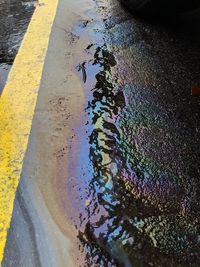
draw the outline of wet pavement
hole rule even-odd
[[[48,90],[42,96],[47,106],[45,116],[38,120],[39,115],[42,110],[42,97],[39,101],[36,118],[32,128],[41,128],[33,131],[28,155],[39,155],[32,162],[28,160],[17,195],[15,208],[7,245],[3,266],[28,266],[23,263],[20,249],[24,248],[21,240],[25,233],[20,234],[20,227],[27,225],[27,234],[32,242],[26,242],[26,249],[31,244],[31,259],[28,267],[37,266],[56,266],[51,263],[45,265],[41,259],[49,257],[39,255],[37,248],[41,246],[44,255],[46,250],[54,242],[38,243],[43,237],[43,228],[49,228],[52,235],[58,230],[50,227],[52,219],[65,237],[68,220],[74,228],[77,237],[73,242],[78,244],[77,266],[164,267],[200,266],[200,185],[199,178],[200,172],[199,159],[200,153],[199,142],[200,120],[199,97],[191,96],[192,84],[200,85],[200,12],[196,12],[171,19],[170,21],[150,22],[135,17],[122,8],[116,0],[86,0],[84,5],[67,3],[74,24],[67,29],[60,28],[65,34],[67,46],[65,55],[69,73],[59,86],[68,90],[65,97],[56,98],[52,91],[53,100],[46,102]],[[34,183],[38,183],[51,218],[47,216],[43,227],[43,213],[39,198],[34,204],[34,193],[29,197],[30,192],[39,190]],[[84,104],[77,103],[77,112],[69,109],[71,104],[70,97],[76,98],[79,93],[79,85],[70,71],[74,73],[81,84],[84,95]],[[45,143],[46,151],[36,146],[39,137]],[[53,153],[52,147],[61,141],[60,149]],[[38,169],[38,164],[47,157],[47,161]],[[54,85],[47,85],[54,90],[62,90]],[[82,109],[78,122],[74,119]],[[18,251],[10,250],[16,243]],[[54,160],[57,169],[52,173]],[[39,176],[38,181],[29,177]],[[52,249],[52,255],[60,253]],[[78,95],[78,99],[82,102],[82,95]],[[47,127],[54,129],[53,135]],[[58,66],[57,60],[55,56],[55,66]],[[11,256],[19,261],[10,260]],[[50,83],[50,74],[46,83]],[[57,266],[66,266],[60,262]],[[18,231],[14,236],[15,226]],[[32,174],[27,172],[32,168]]]
[[[72,184],[77,192],[74,202],[75,223],[79,233],[79,237],[83,250],[86,255],[86,266],[200,266],[200,260],[199,184],[200,164],[199,133],[200,127],[199,98],[191,96],[192,84],[200,84],[200,37],[199,33],[200,13],[198,12],[168,21],[150,23],[136,18],[122,9],[116,1],[96,1],[96,11],[99,15],[99,20],[92,18],[75,27],[74,32],[80,39],[88,30],[96,42],[89,44],[85,49],[89,55],[89,59],[78,64],[77,69],[84,85],[88,100],[86,130],[88,137],[88,144],[80,143],[82,150],[80,161],[80,172],[76,181],[68,184],[72,200],[75,191],[71,191]],[[75,213],[75,209],[79,210],[79,216]]]
[[[15,57],[28,25],[35,7],[37,1],[32,0],[30,1],[24,0],[20,1],[16,0],[0,0],[0,94],[4,86],[10,69]]]

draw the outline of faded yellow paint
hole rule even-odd
[[[2,262],[8,229],[9,229],[15,195],[22,170],[24,156],[26,151],[34,113],[43,67],[45,57],[48,46],[49,37],[56,12],[57,6],[59,0],[41,0],[36,8],[16,58],[7,82],[0,99],[0,263]]]

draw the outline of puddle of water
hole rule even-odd
[[[119,116],[126,104],[124,95],[115,75],[114,69],[117,64],[115,57],[106,44],[106,36],[104,32],[104,27],[101,22],[86,23],[91,30],[91,35],[95,40],[99,40],[98,45],[94,43],[85,48],[90,57],[90,59],[79,64],[76,68],[79,72],[80,77],[83,81],[88,101],[86,112],[88,116],[85,128],[88,136],[88,144],[84,143],[80,143],[81,154],[79,161],[81,165],[77,175],[79,178],[76,185],[74,185],[74,189],[78,187],[78,198],[73,196],[69,193],[76,209],[79,213],[79,218],[73,217],[79,233],[79,239],[83,246],[83,250],[86,255],[87,266],[117,266],[132,266],[128,251],[132,246],[137,234],[134,226],[124,209],[131,210],[132,205],[131,201],[131,197],[121,177],[126,164],[126,160],[120,147],[121,146],[120,133],[117,126]],[[78,26],[74,32],[79,36],[84,33]],[[83,136],[79,136],[78,132],[75,134],[82,140]],[[130,233],[129,228],[132,228]]]
[[[80,142],[80,165],[77,169],[77,175],[76,184],[68,184],[69,188],[75,188],[69,194],[76,211],[72,216],[77,229],[82,251],[86,256],[86,266],[162,266],[179,267],[189,261],[195,264],[200,254],[198,239],[199,226],[197,217],[198,212],[193,216],[193,210],[199,210],[191,197],[190,192],[196,194],[187,180],[172,168],[169,161],[163,165],[162,160],[167,152],[163,153],[160,149],[170,150],[173,156],[177,153],[176,148],[183,141],[181,132],[178,126],[174,129],[166,112],[166,108],[158,94],[150,88],[140,88],[141,81],[155,82],[155,69],[150,68],[152,46],[142,41],[150,29],[141,29],[141,21],[137,24],[127,15],[119,12],[118,16],[109,17],[109,9],[103,1],[98,1],[98,12],[104,14],[100,18],[92,11],[87,13],[89,17],[86,24],[81,23],[75,27],[74,33],[81,38],[85,31],[90,32],[92,43],[83,49],[89,54],[86,61],[77,63],[77,70],[84,87],[88,102],[86,109],[87,117],[85,124],[86,138],[89,142]],[[139,68],[140,80],[135,79],[135,63]],[[156,150],[160,158],[153,158],[153,150]],[[162,136],[158,136],[158,132],[162,132],[163,137],[168,138],[163,141]],[[76,135],[82,140],[84,139],[77,131]],[[147,80],[147,75],[153,76],[152,81],[150,76]],[[150,153],[143,152],[147,148]],[[142,39],[140,35],[142,30]],[[160,141],[160,145],[156,144]]]

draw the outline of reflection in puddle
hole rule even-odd
[[[87,111],[90,117],[90,122],[93,127],[90,131],[89,142],[89,156],[92,167],[93,177],[88,182],[89,194],[87,197],[89,200],[87,207],[87,213],[89,216],[86,220],[84,232],[79,232],[79,237],[89,251],[91,251],[94,258],[91,264],[100,263],[103,267],[106,261],[104,254],[106,254],[110,260],[117,257],[118,260],[127,266],[131,266],[124,250],[123,245],[133,242],[133,238],[123,229],[123,225],[122,218],[118,217],[119,210],[123,197],[122,192],[124,188],[121,184],[119,177],[124,164],[120,149],[120,134],[116,126],[118,116],[125,105],[125,99],[123,93],[117,85],[117,82],[113,82],[110,78],[111,70],[116,64],[115,58],[105,46],[95,48],[94,59],[87,64],[86,70],[88,74],[88,80],[96,78],[96,83],[92,89],[92,97],[88,104]],[[99,248],[105,250],[99,257]],[[124,236],[120,241],[119,237],[122,235]],[[88,260],[91,254],[88,253]],[[114,242],[117,238],[119,242]]]

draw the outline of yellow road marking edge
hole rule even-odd
[[[47,50],[52,26],[55,16],[59,0],[41,0],[36,8],[31,20],[12,68],[6,85],[0,98],[0,266],[2,262],[7,235],[10,224],[16,191],[22,170],[24,156],[26,151],[34,113],[45,58]]]

